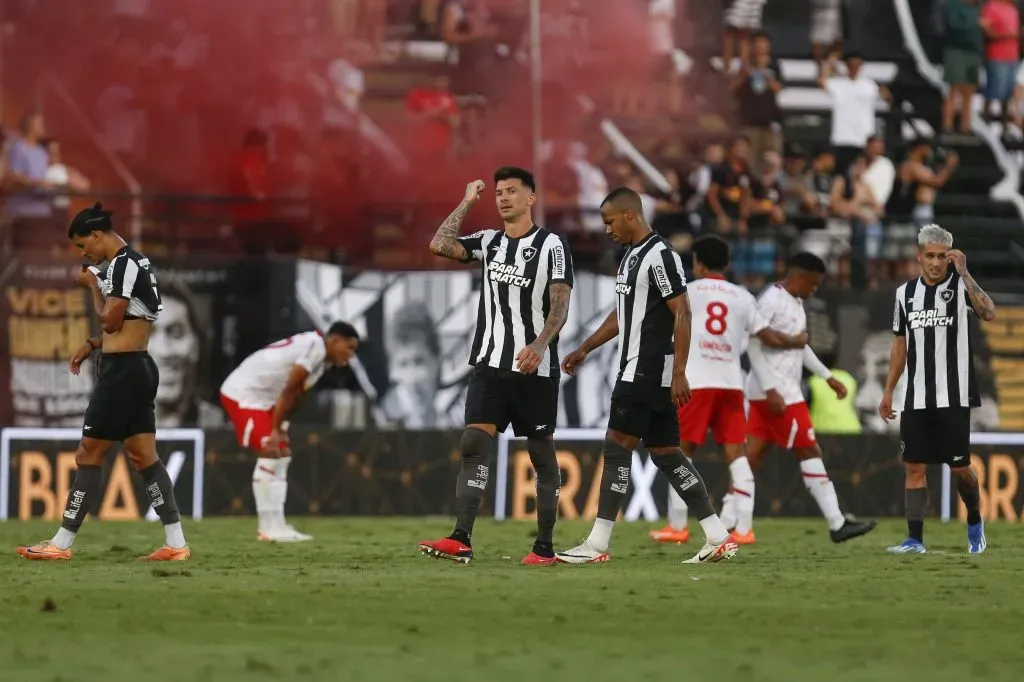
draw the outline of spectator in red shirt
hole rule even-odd
[[[1020,15],[1014,0],[988,0],[981,12],[980,24],[988,41],[985,48],[986,70],[986,78],[984,114],[990,116],[992,101],[1000,101],[1004,123],[1008,123],[1010,118],[1009,103],[1013,93],[1016,74],[1020,60]]]
[[[239,199],[233,209],[237,236],[246,250],[258,249],[264,230],[263,226],[270,218],[270,208],[267,202],[270,191],[270,165],[269,138],[266,132],[260,129],[250,129],[244,135],[242,147],[236,155],[231,182],[231,194]]]
[[[460,112],[450,89],[449,79],[447,75],[438,75],[430,87],[415,88],[408,94],[405,103],[406,113],[414,121],[415,147],[424,156],[446,155],[452,151],[453,133],[458,127],[460,120]]]

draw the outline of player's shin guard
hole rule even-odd
[[[972,469],[967,477],[957,476],[957,487],[959,495],[965,505],[967,513],[967,523],[970,525],[978,524],[982,520],[980,512],[980,491],[979,482],[975,474]]]
[[[461,442],[462,454],[462,465],[457,481],[456,501],[457,515],[455,530],[452,536],[464,543],[469,544],[481,501],[488,485],[490,465],[495,448],[495,438],[478,429],[470,428],[464,431]]]
[[[846,520],[840,509],[835,489],[820,458],[812,458],[800,462],[800,466],[804,483],[808,491],[812,494],[829,526],[830,530],[838,530],[843,527]]]
[[[272,532],[275,528],[274,507],[272,499],[271,484],[277,475],[276,464],[277,459],[259,458],[254,469],[252,481],[253,494],[258,518],[258,532],[262,535]]]
[[[928,492],[927,488],[913,488],[905,490],[905,495],[906,515],[908,527],[908,537],[923,543],[923,534],[924,518],[928,500]]]
[[[152,465],[139,471],[154,510],[164,526],[167,545],[176,549],[184,548],[185,544],[183,533],[180,522],[180,515],[173,492],[173,484],[163,463],[159,460]]]
[[[751,530],[754,506],[755,482],[752,470],[746,457],[738,457],[729,466],[732,482],[731,493],[734,497],[736,519],[734,528],[738,535],[744,535]]]
[[[598,504],[597,517],[588,539],[592,547],[603,552],[608,549],[614,524],[623,505],[628,491],[632,461],[632,451],[607,438],[603,447],[603,465]]]
[[[69,493],[62,519],[61,528],[53,540],[53,544],[63,550],[69,549],[90,508],[98,500],[102,468],[96,465],[82,465],[78,467],[72,487]]]
[[[556,521],[561,478],[554,444],[552,440],[529,439],[527,442],[529,455],[536,474],[536,497],[538,532],[536,543],[543,550],[547,550],[553,557],[553,531]]]
[[[715,512],[704,482],[690,460],[683,454],[682,450],[678,449],[671,453],[654,455],[653,459],[658,467],[666,477],[669,483],[699,520],[709,542],[716,544],[723,542],[728,536],[728,532]]]

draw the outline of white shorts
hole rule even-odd
[[[763,8],[766,0],[733,0],[731,4],[725,13],[725,22],[729,27],[746,31],[760,31],[762,27],[762,20]]]

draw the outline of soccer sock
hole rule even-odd
[[[683,500],[675,490],[674,488],[670,487],[668,497],[668,522],[671,528],[676,531],[680,531],[688,527],[688,508]]]
[[[924,516],[928,498],[928,492],[927,488],[913,488],[905,490],[905,501],[908,530],[908,534],[910,538],[923,543],[923,538]]]
[[[979,483],[977,478],[972,470],[968,478],[957,476],[957,486],[959,494],[966,507],[968,524],[972,525],[982,522],[980,511],[980,494]]]
[[[729,466],[732,482],[731,492],[733,496],[735,508],[735,523],[734,528],[738,534],[747,534],[751,529],[754,509],[755,481],[748,459],[744,456],[734,460]]]
[[[840,509],[834,486],[829,478],[821,458],[815,458],[801,461],[800,465],[805,485],[816,501],[831,530],[838,530],[845,524],[846,520]]]
[[[173,492],[173,484],[163,462],[158,459],[155,463],[148,467],[139,471],[154,510],[164,526],[167,545],[177,549],[186,545],[180,521],[180,515]]]
[[[536,473],[536,496],[538,532],[535,543],[534,552],[542,556],[554,556],[553,547],[553,532],[556,521],[561,478],[554,443],[550,440],[528,439],[527,443],[529,455]]]
[[[461,441],[462,455],[462,464],[457,480],[456,500],[457,518],[455,529],[451,537],[466,544],[470,543],[475,520],[488,483],[489,475],[489,468],[495,446],[495,438],[478,429],[470,428],[464,431]]]
[[[597,518],[588,539],[592,547],[601,551],[606,551],[610,544],[611,534],[616,520],[625,500],[629,484],[632,460],[632,451],[607,438],[604,443],[603,452],[604,460],[598,504]]]
[[[258,458],[253,475],[252,484],[255,503],[258,517],[260,533],[266,533],[273,529],[274,523],[273,505],[271,501],[271,489],[270,485],[276,475],[276,460],[268,458]]]
[[[287,497],[288,480],[287,475],[289,465],[292,460],[292,457],[283,457],[276,460],[275,474],[273,479],[270,484],[270,488],[274,519],[275,523],[281,526],[285,525],[285,512],[284,510]]]
[[[69,493],[60,529],[51,541],[57,547],[64,550],[69,549],[90,508],[98,498],[102,471],[101,467],[97,465],[82,465],[78,467],[72,487]]]
[[[673,453],[667,454],[652,455],[656,464],[682,499],[699,520],[708,542],[719,544],[727,539],[729,533],[715,513],[704,482],[690,460],[686,458],[681,449],[676,449]]]
[[[727,492],[722,499],[722,510],[720,515],[720,519],[726,527],[730,529],[735,528],[737,522],[736,501],[736,495]]]

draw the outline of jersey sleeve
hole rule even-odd
[[[324,361],[326,357],[326,350],[323,339],[318,335],[312,335],[307,345],[296,360],[295,364],[302,367],[312,375]]]
[[[670,248],[665,248],[655,257],[655,261],[651,267],[648,275],[654,285],[658,290],[663,300],[668,300],[676,297],[686,292],[686,282],[682,264],[678,254]]]
[[[780,298],[777,294],[777,290],[775,286],[771,286],[763,292],[757,300],[757,304],[760,314],[769,326],[781,311]]]
[[[139,275],[139,266],[137,262],[125,255],[121,255],[115,259],[110,281],[109,296],[126,299],[131,299],[134,288]]]
[[[907,323],[906,314],[903,304],[902,288],[896,294],[894,302],[893,325],[893,333],[897,336],[905,336]]]
[[[770,326],[768,321],[762,313],[757,300],[751,295],[747,298],[748,312],[748,335],[753,336]]]
[[[549,253],[549,265],[550,271],[549,284],[562,283],[568,284],[571,288],[574,284],[574,267],[571,252],[567,245],[561,237],[555,237],[555,241]]]
[[[975,309],[974,304],[969,295],[967,294],[966,285],[963,279],[959,278],[957,286],[958,290],[957,295],[964,303],[967,310],[976,316],[978,316],[977,310]]]
[[[483,260],[485,248],[490,241],[494,230],[482,230],[475,233],[464,236],[456,237],[456,241],[462,245],[467,251],[468,257],[464,262],[479,261]]]

